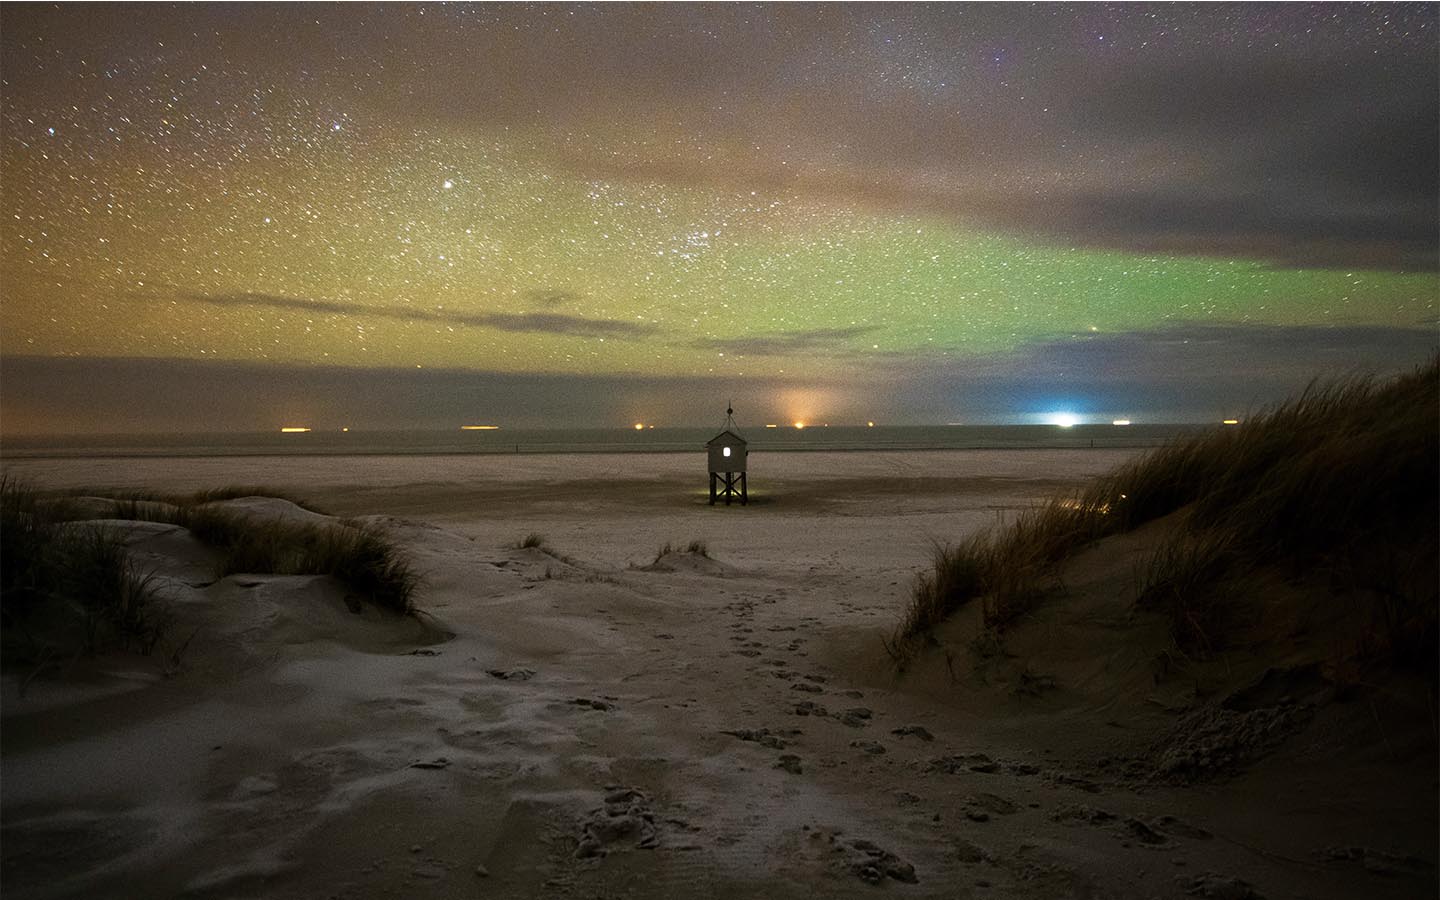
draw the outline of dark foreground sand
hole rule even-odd
[[[935,655],[898,679],[880,647],[934,541],[954,539],[1127,457],[1126,451],[780,454],[757,459],[751,507],[708,508],[699,461],[685,456],[49,461],[5,466],[46,486],[109,485],[181,490],[243,482],[288,487],[338,515],[376,516],[425,574],[420,623],[348,612],[342,592],[325,578],[208,575],[208,551],[173,526],[127,525],[135,558],[159,574],[190,646],[168,674],[162,659],[119,657],[72,665],[63,680],[4,676],[0,853],[5,897],[921,897],[1433,897],[1437,835],[1434,750],[1385,704],[1329,703],[1306,672],[1279,671],[1218,711],[1203,679],[1157,667],[1164,626],[1133,615],[1111,563],[1144,547],[1113,545],[1075,570],[1077,604],[1028,623],[999,657]],[[664,542],[706,541],[711,557],[655,554]],[[283,502],[239,501],[261,515],[306,516]],[[514,548],[528,532],[544,534],[548,550]]]

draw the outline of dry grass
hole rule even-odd
[[[240,516],[215,507],[205,506],[192,510],[184,523],[198,539],[222,553],[218,574],[332,575],[352,592],[382,608],[399,613],[413,612],[412,595],[419,581],[405,557],[378,528],[349,521],[321,524],[289,522],[281,519],[259,520],[252,516]]]
[[[981,601],[985,627],[997,634],[1035,608],[1051,588],[1050,573],[1057,562],[1092,542],[1187,508],[1185,526],[1151,559],[1141,592],[1142,605],[1169,613],[1177,643],[1188,651],[1207,651],[1223,644],[1227,612],[1222,606],[1223,588],[1259,566],[1325,566],[1337,577],[1383,600],[1382,629],[1396,638],[1370,640],[1391,656],[1434,658],[1437,526],[1440,516],[1440,362],[1433,360],[1425,368],[1383,384],[1365,378],[1312,386],[1301,395],[1244,423],[1166,445],[1116,469],[1076,493],[1024,513],[1006,527],[977,535],[955,547],[937,548],[932,570],[917,581],[909,607],[886,647],[899,666],[924,647],[932,630],[962,606]],[[1382,547],[1404,547],[1406,557],[1426,560],[1427,577],[1393,578],[1393,568],[1373,564]]]
[[[544,535],[534,532],[530,532],[516,544],[517,549],[537,549],[544,550],[546,546]]]
[[[1209,652],[1227,645],[1229,621],[1243,617],[1246,578],[1267,567],[1294,581],[1325,582],[1330,595],[1346,594],[1368,606],[1353,641],[1375,659],[1404,663],[1433,662],[1436,649],[1437,549],[1440,545],[1440,370],[1434,362],[1423,370],[1381,386],[1362,379],[1315,388],[1270,414],[1257,428],[1241,430],[1206,491],[1193,502],[1188,528],[1159,549],[1150,563],[1141,592],[1141,605],[1170,613],[1177,644],[1188,652]]]
[[[151,575],[134,569],[120,535],[108,528],[66,523],[54,515],[62,508],[44,502],[35,491],[8,478],[0,478],[0,619],[3,624],[7,661],[18,658],[37,663],[56,656],[78,656],[116,647],[149,653],[166,631],[170,620],[167,610],[157,600]]]
[[[53,500],[63,504],[68,497],[100,497],[115,501],[117,513],[135,510],[152,510],[157,503],[184,508],[188,508],[208,503],[250,497],[259,497],[286,500],[302,508],[322,515],[328,513],[304,498],[282,489],[265,486],[243,485],[229,485],[216,488],[199,490],[191,493],[173,493],[142,489],[124,489],[89,487],[66,490]],[[128,518],[123,515],[117,514],[115,518]]]
[[[49,498],[0,480],[0,503],[3,507],[4,605],[7,625],[36,604],[53,604],[56,591],[74,595],[81,587],[51,561],[57,554],[80,555],[80,569],[91,573],[88,590],[103,598],[114,628],[127,642],[148,649],[160,635],[150,633],[138,597],[147,592],[122,586],[125,578],[149,585],[145,575],[133,572],[117,538],[106,538],[116,547],[106,551],[100,544],[74,537],[97,531],[63,524],[81,515],[75,496],[103,496],[115,504],[107,515],[117,519],[163,522],[187,527],[198,539],[222,553],[216,576],[238,573],[331,575],[354,594],[392,612],[409,613],[418,579],[402,552],[376,527],[343,520],[325,524],[297,523],[242,514],[212,505],[218,501],[251,496],[278,497],[314,511],[302,499],[263,487],[230,486],[183,495],[141,491],[107,492],[80,490]]]

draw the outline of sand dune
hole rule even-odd
[[[1093,549],[1070,570],[1070,588],[1084,599],[1017,629],[1007,657],[933,655],[898,679],[879,648],[928,552],[926,538],[961,534],[1115,462],[1114,452],[1036,455],[834,454],[827,467],[780,470],[758,493],[772,502],[725,510],[694,501],[704,481],[664,460],[643,477],[608,460],[513,460],[514,470],[473,472],[470,462],[378,465],[361,477],[302,469],[315,461],[278,461],[216,479],[213,459],[176,464],[156,486],[186,488],[257,479],[304,492],[328,509],[384,526],[424,576],[416,619],[349,605],[337,583],[319,576],[207,576],[207,551],[176,526],[128,524],[130,553],[162,578],[182,635],[195,635],[178,663],[130,656],[77,662],[61,680],[4,676],[2,872],[6,897],[599,897],[1003,896],[1410,897],[1434,892],[1436,817],[1433,774],[1407,780],[1417,748],[1346,739],[1355,710],[1314,702],[1303,672],[1245,673],[1229,718],[1195,719],[1205,686],[1154,677],[1152,627],[1132,617],[1112,563],[1144,548],[1144,530]],[[1208,750],[1230,760],[1204,777],[1168,777],[1161,761]],[[44,472],[48,484],[97,483],[116,473],[90,464]],[[274,501],[225,501],[258,515],[289,513]],[[711,558],[656,550],[700,539]],[[530,531],[546,536],[542,548],[515,546]]]

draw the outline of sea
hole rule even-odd
[[[0,436],[0,459],[29,459],[166,457],[414,455],[588,453],[641,452],[645,453],[696,452],[719,431],[715,428],[649,427],[642,429],[536,429],[363,431],[317,430],[295,433],[266,432],[71,436]],[[1138,424],[1125,426],[1081,424],[1068,427],[1049,425],[862,426],[752,427],[736,429],[752,452],[805,451],[1139,448],[1160,446],[1172,440],[1223,425]]]

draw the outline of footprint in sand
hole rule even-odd
[[[758,729],[745,729],[723,730],[719,733],[736,737],[743,741],[754,742],[773,749],[784,749],[787,745],[785,738],[792,738],[802,735],[803,731],[796,729],[771,730],[766,728]]]
[[[1257,891],[1252,885],[1241,879],[1209,872],[1195,877],[1175,876],[1176,883],[1187,895],[1224,900],[1265,900],[1264,896]]]
[[[829,833],[829,839],[836,849],[845,854],[848,869],[853,874],[870,884],[878,885],[888,878],[910,884],[919,882],[913,865],[892,852],[883,849],[871,841],[862,839],[842,841],[833,833]]]
[[[580,859],[604,857],[614,850],[632,847],[638,849],[652,849],[660,845],[660,836],[648,795],[635,787],[607,786],[602,806],[593,809],[580,826],[580,836],[573,856]]]
[[[971,796],[964,801],[963,811],[967,819],[976,822],[987,822],[992,814],[1007,815],[1014,813],[1019,809],[1014,803],[998,795],[987,793],[980,793]]]
[[[485,669],[486,673],[497,679],[509,681],[526,681],[535,676],[535,671],[527,668],[519,667],[508,669]]]
[[[569,701],[572,705],[597,711],[610,711],[616,708],[613,702],[588,698],[576,698]],[[608,698],[610,701],[614,698]]]
[[[905,725],[898,728],[892,729],[891,734],[900,737],[912,736],[918,738],[923,741],[929,742],[934,740],[934,736],[925,728],[919,725]]]

